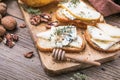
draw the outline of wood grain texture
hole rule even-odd
[[[50,52],[41,52],[39,49],[38,52],[39,53],[42,65],[45,71],[48,75],[53,75],[51,76],[63,73],[66,73],[70,71],[74,71],[78,69],[81,69],[92,66],[94,65],[83,64],[81,63],[65,62],[56,62],[52,59],[51,54]],[[92,47],[88,45],[86,41],[86,45],[85,50],[84,50],[79,53],[66,53],[66,55],[77,59],[81,58],[91,60],[96,60],[102,63],[109,61],[114,60],[114,59],[120,51],[113,53],[105,53],[97,51],[92,48],[90,48]],[[37,41],[38,38],[35,36],[40,32],[42,32],[47,30],[44,25],[46,24],[41,24],[37,26],[35,26],[31,25],[29,21],[30,17],[30,16],[27,12],[23,10],[22,6],[20,6],[22,12],[24,16],[26,23],[27,25],[28,23],[28,27],[30,31],[30,33],[35,44],[37,47],[37,43],[38,39]],[[57,4],[55,5],[56,4],[51,4],[49,5],[41,8],[39,9],[43,12],[48,12],[46,13],[52,12],[52,20],[55,21],[56,21],[55,14],[56,10],[58,9]],[[82,34],[81,33],[81,31],[85,32],[79,28],[77,28],[78,35]],[[17,3],[22,4],[20,1]],[[45,45],[47,45],[46,43]]]
[[[120,58],[117,59],[117,60],[107,63],[106,63],[99,67],[92,67],[87,69],[81,70],[76,71],[65,74],[63,74],[59,76],[50,77],[45,74],[42,67],[39,58],[39,54],[38,56],[37,51],[30,36],[28,28],[23,28],[25,29],[17,28],[19,29],[14,32],[20,36],[20,41],[16,43],[16,46],[11,49],[7,47],[2,43],[0,43],[0,80],[70,80],[70,77],[74,74],[78,72],[80,72],[86,74],[88,76],[88,80],[119,80],[120,78]],[[118,15],[114,15],[105,18],[108,23],[119,26],[120,28],[120,14],[116,14]],[[15,16],[17,17],[16,19],[18,23],[18,25],[24,22],[24,21],[19,19],[19,18],[23,19],[23,17],[22,16],[18,14],[14,14],[13,10],[7,13],[12,13],[11,15]],[[24,58],[23,54],[30,51],[34,51],[34,55],[35,55],[32,59],[28,59]],[[16,0],[4,0],[10,5],[15,5],[12,3],[16,3]],[[19,11],[18,5],[16,5],[16,7],[11,8],[15,11]],[[10,3],[7,2],[9,1]],[[19,13],[21,13],[20,11]],[[19,17],[17,16],[21,16]]]

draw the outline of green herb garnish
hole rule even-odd
[[[27,12],[30,14],[34,14],[37,15],[41,14],[41,13],[40,9],[36,8],[29,7],[23,4],[21,4],[22,8]]]
[[[65,3],[70,2],[75,5],[81,1],[79,0],[63,0],[59,3],[61,4]]]
[[[69,79],[71,80],[86,80],[87,78],[88,77],[84,74],[77,73],[73,75],[74,76]]]
[[[69,0],[72,2],[70,3],[76,4],[80,2],[80,0]]]
[[[60,30],[59,28],[55,30],[57,31],[53,34],[60,36],[60,35],[72,33],[72,28],[74,27],[69,26],[67,27],[65,27],[61,29]]]

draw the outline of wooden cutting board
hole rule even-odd
[[[38,53],[40,57],[42,65],[44,69],[47,74],[52,76],[55,75],[68,72],[70,71],[74,71],[80,69],[86,68],[94,65],[83,64],[81,63],[65,62],[56,62],[52,59],[51,54],[49,51],[48,53],[42,52],[38,50]],[[77,53],[65,53],[69,56],[71,56],[75,58],[86,58],[91,60],[95,60],[100,62],[102,63],[113,60],[119,55],[120,51],[113,53],[105,53],[97,51],[92,48],[86,43],[87,44],[85,50],[81,51],[83,52]],[[46,30],[46,27],[45,29],[44,24],[40,24],[39,26],[34,26],[30,24],[29,20],[30,16],[27,12],[23,10],[22,6],[20,5],[21,10],[24,16],[26,23],[27,24],[31,35],[33,40],[34,40],[34,44],[36,45],[37,38],[36,35],[38,33]],[[41,8],[39,9],[43,12],[46,12],[51,13],[52,11],[53,20],[56,20],[54,14],[54,12],[58,9],[57,4],[51,4],[49,5]],[[82,30],[78,28],[77,31],[79,32]],[[21,4],[20,0],[18,3]],[[47,45],[46,43],[45,45]],[[37,49],[37,46],[36,47]]]

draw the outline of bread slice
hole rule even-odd
[[[87,24],[92,25],[96,25],[96,23],[101,22],[105,21],[104,20],[102,15],[90,6],[81,0],[80,0],[80,4],[79,1],[75,6],[76,6],[78,7],[74,7],[70,8],[69,6],[70,4],[74,6],[71,2],[70,1],[66,3],[60,4],[59,3],[60,8],[58,9],[56,13],[56,17],[59,21],[64,22],[68,22],[68,23],[76,25],[81,28],[85,28],[88,27],[84,25],[89,25]],[[81,11],[81,14],[78,15],[78,13],[80,13]]]
[[[60,11],[62,8],[61,8],[57,10],[55,14],[57,19],[58,20],[63,23],[68,23],[66,24],[74,25],[81,28],[86,29],[87,25],[79,20],[71,20],[62,14]]]
[[[55,32],[51,30],[53,29],[46,31],[45,32],[41,32],[41,33],[36,36],[38,36],[37,45],[37,46],[40,51],[46,52],[50,52],[55,48],[60,48],[66,51],[67,52],[74,52],[72,53],[77,52],[78,52],[82,51],[85,47],[85,44],[83,36],[79,33],[79,34],[76,32],[72,32],[76,34],[71,34],[76,36],[75,37],[72,41],[69,42],[63,41],[62,40],[59,44],[59,42],[61,39],[64,40],[66,39],[66,36],[65,36],[62,38],[60,38],[60,36],[56,42],[56,37],[57,37],[59,36],[55,36],[55,38],[53,34],[52,36],[54,37],[51,38],[50,39],[51,33],[52,31],[53,33]],[[55,28],[57,29],[60,27]],[[61,27],[63,27],[62,25]],[[64,27],[66,27],[65,25]],[[63,45],[64,43],[64,47]]]
[[[107,32],[104,32],[103,30],[99,29],[98,25],[97,27],[96,26],[91,26],[89,25],[87,26],[87,29],[85,33],[85,38],[90,45],[91,46],[95,49],[100,51],[103,51],[103,52],[114,52],[120,50],[120,38],[116,38],[111,36],[112,36],[107,34]],[[97,31],[95,29],[99,29],[100,30],[103,31],[104,34],[102,34],[100,33],[100,35],[104,35],[105,34],[106,35],[110,36],[112,40],[109,40],[107,41],[107,40],[105,41],[105,40],[96,40],[95,38],[92,37],[93,34],[91,34],[92,32],[90,33],[89,28],[92,28],[93,30],[92,31]],[[104,23],[104,26],[102,26],[103,27],[106,26],[106,23]],[[110,30],[110,28],[107,29]],[[102,36],[101,37],[102,38]],[[100,23],[99,23],[100,24]],[[103,24],[103,23],[102,24]],[[107,31],[107,30],[106,30]],[[114,32],[115,33],[115,32]],[[103,38],[104,39],[104,38]],[[113,40],[113,41],[112,41]]]

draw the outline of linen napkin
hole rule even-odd
[[[97,9],[95,10],[97,10],[104,16],[108,16],[116,13],[120,13],[120,0],[88,0],[93,6],[93,7]]]

